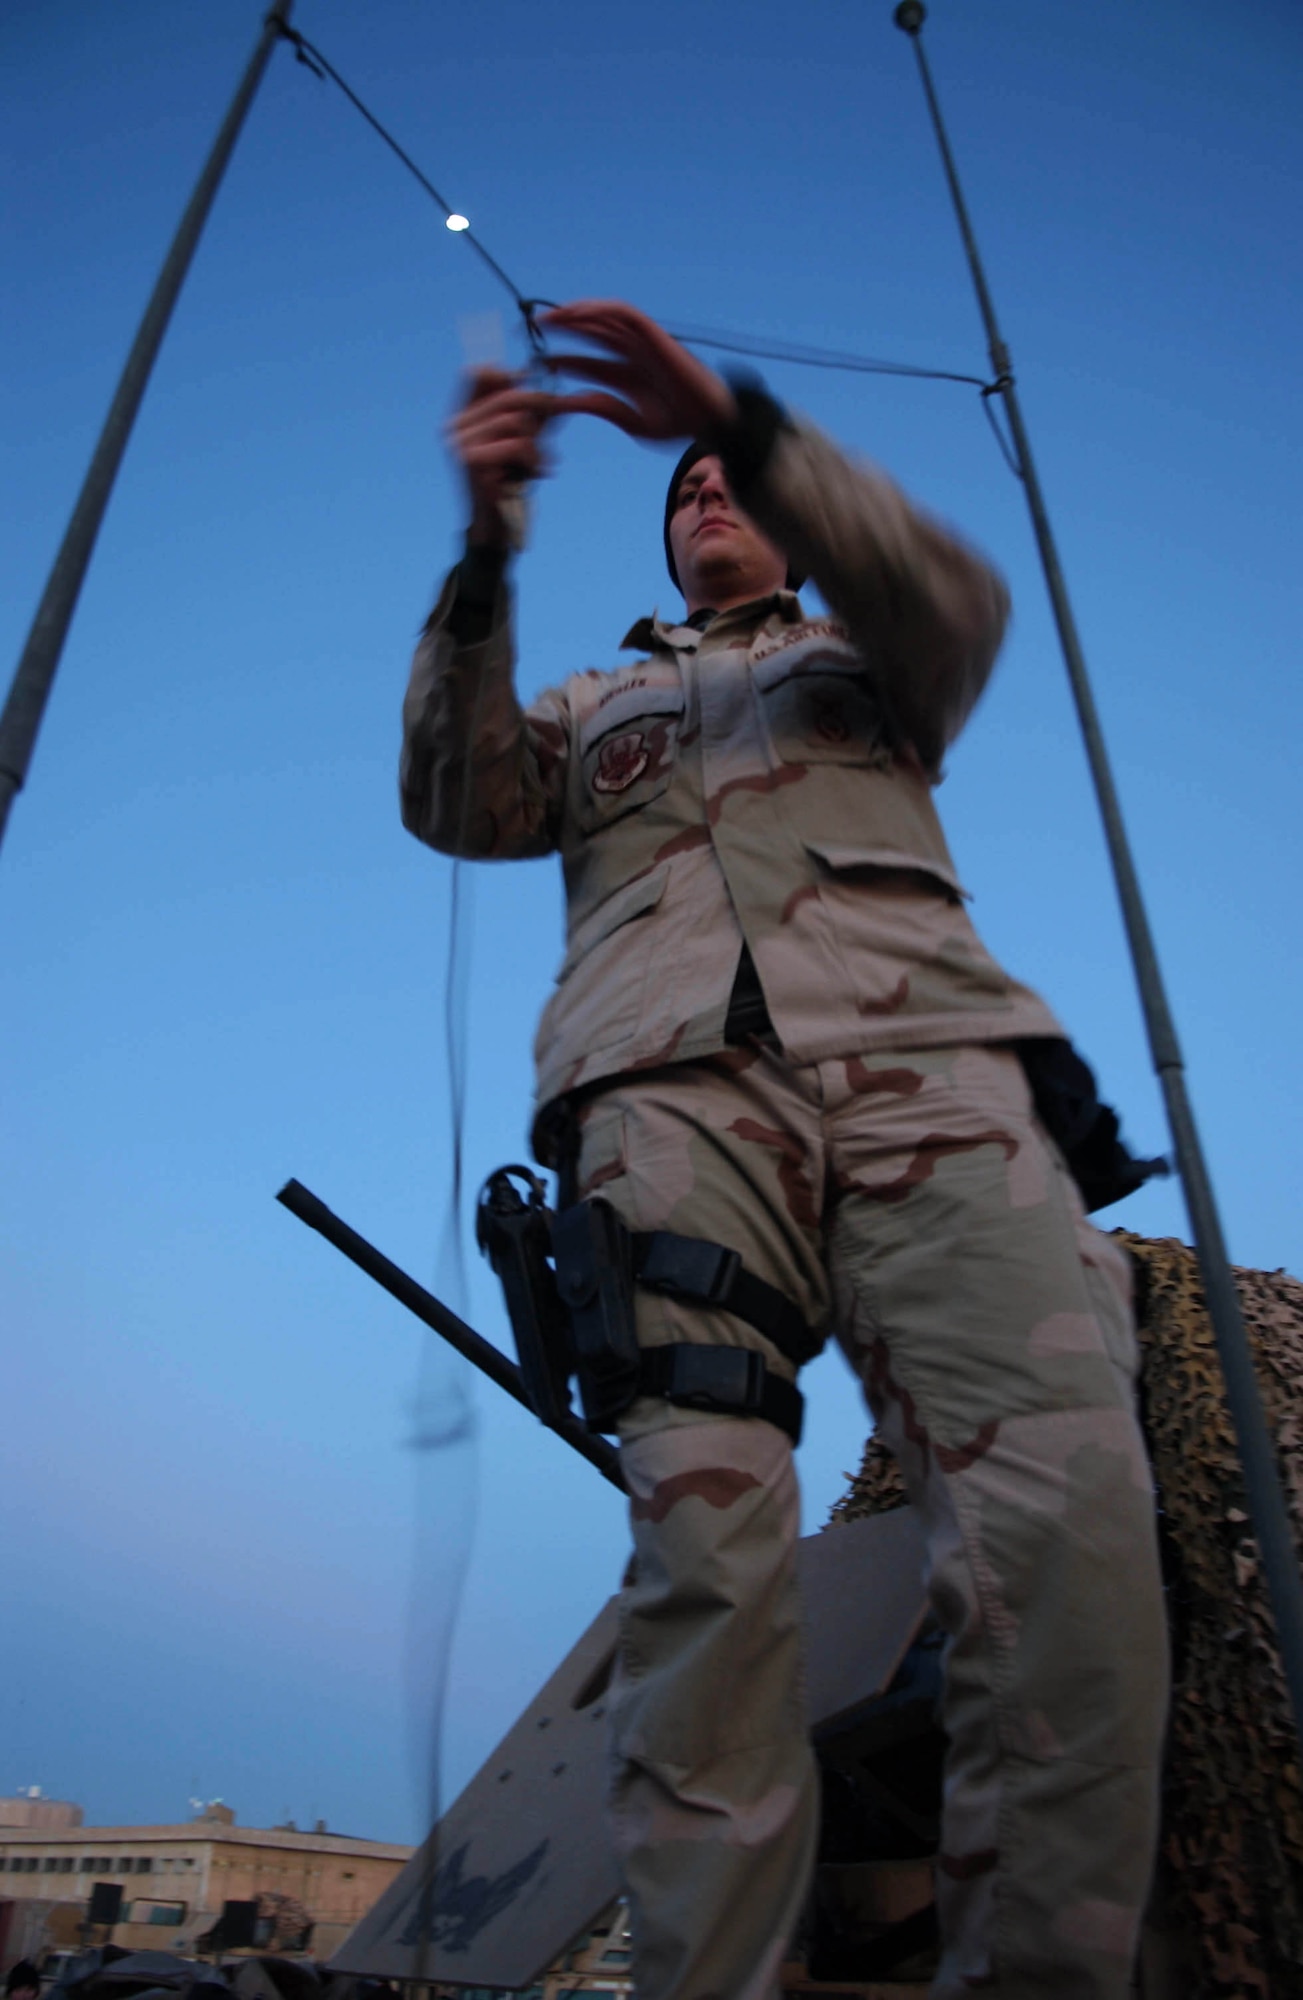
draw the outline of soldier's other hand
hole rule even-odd
[[[522,482],[543,476],[550,468],[541,449],[541,433],[558,410],[558,400],[549,391],[528,387],[523,377],[497,368],[481,368],[469,375],[462,404],[446,427],[447,444],[462,473],[469,504],[469,541],[504,548],[513,538],[502,508]]]
[[[685,349],[651,318],[629,305],[615,301],[583,301],[549,310],[540,321],[550,329],[567,332],[608,350],[616,359],[573,353],[548,355],[544,363],[550,370],[604,386],[599,391],[559,394],[556,399],[557,412],[595,415],[635,437],[652,440],[688,439],[707,435],[736,421],[737,407],[731,391],[721,377]]]

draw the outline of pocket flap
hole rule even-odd
[[[948,866],[933,859],[885,848],[868,848],[846,844],[805,841],[806,849],[833,872],[840,873],[861,869],[922,874],[935,880],[953,894],[966,900],[971,900],[971,893],[966,890]]]
[[[766,692],[790,679],[818,675],[836,675],[859,680],[868,688],[872,682],[863,658],[847,643],[823,636],[815,641],[788,645],[753,662],[751,670],[754,683],[759,690]]]
[[[684,693],[681,685],[639,685],[620,690],[606,697],[598,707],[582,724],[579,733],[579,752],[581,759],[600,738],[642,716],[682,713],[684,706]]]
[[[654,909],[662,899],[670,872],[669,863],[664,863],[647,875],[626,885],[610,896],[576,926],[570,936],[565,957],[557,976],[558,983],[566,979],[580,960],[597,945],[629,921]]]

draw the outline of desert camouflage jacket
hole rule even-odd
[[[806,424],[783,429],[759,478],[737,497],[764,530],[814,582],[836,615],[808,619],[790,591],[718,615],[703,632],[651,618],[637,623],[622,643],[643,655],[615,672],[582,671],[522,709],[515,695],[508,591],[501,589],[486,639],[460,644],[447,629],[457,585],[450,577],[416,651],[404,711],[401,795],[404,825],[436,849],[493,859],[561,853],[568,899],[568,946],[535,1040],[539,1104],[607,1075],[718,1052],[743,941],[749,944],[776,1034],[795,1063],[869,1052],[1062,1033],[1045,1004],[1003,972],[977,939],[932,800],[941,761],[987,681],[1008,615],[1005,587],[984,562],[920,512],[880,473],[855,465]]]

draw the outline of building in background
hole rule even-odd
[[[322,1820],[308,1833],[289,1823],[268,1830],[238,1827],[233,1809],[216,1800],[188,1823],[160,1826],[84,1826],[81,1808],[31,1793],[0,1801],[0,1971],[21,1958],[81,1944],[91,1892],[98,1881],[122,1887],[121,1919],[110,1930],[100,1926],[95,1941],[184,1951],[216,1924],[227,1901],[258,1902],[267,1935],[257,1940],[272,1949],[290,1949],[310,1926],[307,1946],[315,1958],[327,1958],[395,1877],[412,1852],[411,1847],[330,1833]]]
[[[71,1828],[81,1826],[84,1817],[82,1808],[69,1802],[46,1799],[39,1786],[34,1786],[9,1797],[0,1797],[0,1829],[24,1829]]]

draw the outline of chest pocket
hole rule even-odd
[[[684,697],[681,685],[629,687],[610,696],[582,725],[579,736],[580,798],[578,809],[583,830],[592,832],[646,805],[666,790],[674,771],[683,719]]]
[[[779,761],[884,768],[893,762],[880,711],[863,665],[847,648],[825,646],[790,648],[757,663],[752,670],[774,752]]]

